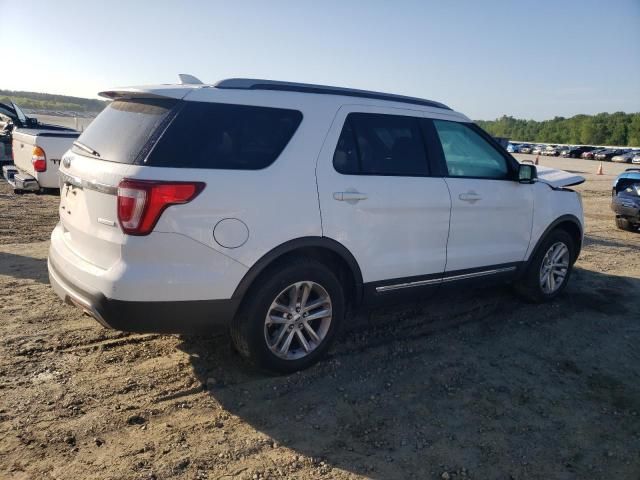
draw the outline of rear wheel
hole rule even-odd
[[[570,235],[563,230],[553,230],[544,240],[532,258],[523,277],[515,284],[516,291],[526,299],[535,303],[540,303],[552,300],[559,295],[566,286],[572,270],[575,257],[575,247],[574,242]]]
[[[634,231],[636,227],[630,221],[623,217],[616,217],[616,224],[617,228],[627,231]]]
[[[277,372],[288,373],[306,368],[317,362],[328,350],[344,317],[345,301],[342,285],[333,272],[320,262],[312,259],[298,259],[293,262],[284,263],[260,276],[248,293],[246,299],[231,326],[231,334],[233,342],[240,354],[256,367]]]

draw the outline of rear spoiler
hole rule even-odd
[[[173,85],[168,85],[166,86],[142,87],[120,87],[116,89],[99,92],[99,96],[111,100],[137,98],[163,98],[182,99],[192,91],[193,87]]]

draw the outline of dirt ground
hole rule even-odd
[[[14,196],[3,182],[0,190],[0,479],[179,479],[280,478],[587,479],[640,479],[640,234],[616,230],[609,206],[610,181],[624,166],[605,163],[605,176],[594,176],[597,162],[543,158],[541,163],[583,173],[589,180],[578,188],[583,193],[587,227],[584,248],[566,293],[551,305],[529,305],[514,297],[508,289],[461,292],[453,296],[372,311],[340,340],[325,361],[303,373],[273,378],[250,371],[232,350],[225,332],[206,338],[151,335],[130,335],[104,329],[77,309],[62,304],[49,288],[46,271],[47,238],[57,219],[57,196]]]

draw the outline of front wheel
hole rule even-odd
[[[231,337],[238,352],[257,368],[283,373],[288,373],[307,368],[318,361],[327,351],[337,333],[345,313],[345,299],[341,283],[331,270],[321,263],[313,259],[300,258],[274,267],[261,275],[247,294],[246,300],[231,325]]]
[[[563,230],[553,230],[544,240],[532,258],[523,276],[515,285],[516,291],[526,299],[535,303],[540,303],[552,300],[558,296],[566,286],[570,276],[575,258],[575,247],[574,242],[570,235]]]
[[[616,224],[617,228],[627,231],[631,231],[635,230],[634,226],[630,221],[625,218],[621,217],[616,217]]]

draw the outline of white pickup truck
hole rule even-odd
[[[27,117],[16,105],[11,105],[15,118],[9,119],[13,123],[12,140],[13,165],[2,166],[3,175],[13,187],[16,193],[22,193],[26,191],[39,192],[49,189],[59,189],[58,169],[63,154],[69,149],[81,133],[75,130],[55,125],[41,124],[35,119]]]

